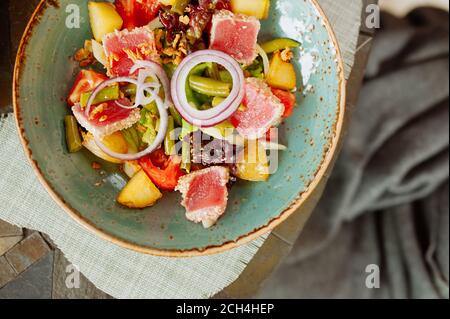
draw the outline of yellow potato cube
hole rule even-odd
[[[117,202],[122,205],[131,208],[137,208],[139,209],[149,207],[154,205],[158,200],[162,198],[162,194],[159,190],[153,183],[147,175],[142,169],[132,178],[120,193],[117,198]]]
[[[296,88],[297,80],[295,68],[293,64],[282,60],[280,52],[275,52],[271,60],[270,65],[269,72],[266,79],[267,83],[272,87],[281,89],[286,90],[291,90]]]
[[[270,175],[269,166],[269,161],[265,150],[258,141],[248,141],[243,152],[242,152],[237,164],[236,175],[238,178],[249,181],[258,182],[267,181]]]
[[[232,11],[237,14],[243,14],[256,17],[258,19],[267,19],[269,14],[270,4],[270,0],[231,0]]]
[[[96,156],[108,162],[119,164],[123,163],[122,161],[111,157],[103,152],[97,145],[92,134],[88,133],[83,135],[83,146]],[[104,138],[103,143],[110,149],[115,152],[123,154],[128,154],[128,145],[121,132],[117,132],[113,134]]]
[[[106,2],[89,2],[88,6],[91,26],[94,37],[96,41],[101,42],[104,36],[105,35],[112,32],[116,30],[120,30],[123,24],[123,20],[116,10],[114,5],[110,3]]]

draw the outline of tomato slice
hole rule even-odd
[[[123,28],[132,29],[137,27],[141,27],[146,25],[156,17],[160,8],[159,0],[116,0],[115,3],[117,11],[124,21]]]
[[[73,86],[70,92],[67,100],[70,106],[72,106],[80,102],[80,98],[82,93],[90,92],[90,91],[94,90],[97,86],[109,78],[105,75],[91,70],[81,70],[77,77]]]
[[[140,0],[142,1],[138,1],[138,9],[136,15],[136,19],[138,23],[138,26],[142,26],[146,25],[158,16],[158,13],[160,8],[160,4],[159,0]]]
[[[181,161],[179,157],[175,156],[170,157],[166,156],[163,150],[159,149],[150,155],[143,158],[139,160],[139,164],[153,182],[159,188],[167,191],[171,191],[175,190],[179,180],[185,173],[181,169],[180,165]]]
[[[272,93],[277,97],[278,97],[285,107],[285,111],[283,115],[284,118],[290,117],[293,113],[296,102],[296,97],[293,93],[279,89],[272,88]]]

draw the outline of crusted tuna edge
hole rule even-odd
[[[139,109],[134,109],[127,118],[104,126],[102,127],[93,125],[89,122],[84,113],[79,111],[79,104],[72,107],[72,111],[77,120],[79,124],[89,132],[98,137],[101,138],[108,136],[114,133],[131,127],[140,120],[141,117]]]
[[[189,189],[189,186],[193,179],[198,176],[204,175],[212,171],[221,170],[222,179],[223,183],[221,186],[226,186],[228,182],[230,177],[230,173],[229,168],[218,166],[207,168],[181,177],[175,190],[182,193],[183,200],[181,204],[185,207],[186,195]],[[218,220],[226,211],[226,207],[224,209],[217,207],[212,207],[190,212],[186,211],[186,218],[190,221],[197,223],[203,223],[204,228],[208,228],[214,225]],[[228,202],[228,191],[227,189],[225,201]]]
[[[109,52],[104,44],[106,41],[111,40],[114,36],[121,37],[129,35],[138,33],[141,31],[148,35],[150,39],[154,44],[155,40],[155,36],[154,31],[147,27],[149,26],[143,26],[145,27],[136,28],[132,30],[125,29],[120,31],[116,30],[112,32],[107,34],[103,36],[102,43],[103,49],[107,59],[107,72],[108,76],[114,76],[111,72],[110,58],[111,52]],[[153,54],[149,58],[153,61],[160,63],[160,57],[158,53],[155,44],[155,50]]]
[[[257,33],[258,35],[261,28],[261,23],[256,17],[239,14],[235,14],[228,10],[221,10],[213,15],[212,22],[212,26],[210,38],[212,44],[216,36],[216,29],[215,25],[219,22],[226,20],[234,21],[239,20],[237,21],[243,22],[256,23],[258,28]],[[256,42],[255,47],[254,54],[251,60],[242,60],[238,62],[248,65],[254,61],[258,55],[256,47]]]
[[[248,78],[244,81],[246,81],[246,85],[249,85],[255,88],[258,93],[264,95],[268,102],[275,106],[277,111],[274,115],[273,120],[266,125],[268,126],[260,129],[265,130],[272,127],[277,126],[282,122],[282,117],[285,111],[285,107],[278,97],[275,96],[268,85],[264,80],[256,78]],[[265,131],[262,134],[256,133],[255,136],[246,136],[249,138],[260,138],[267,132]]]
[[[114,30],[114,31],[103,36],[102,43],[110,39],[115,36],[121,37],[119,36],[124,36],[132,34],[139,33],[139,31],[142,31],[148,34],[151,39],[154,40],[154,32],[146,26],[143,27],[137,28],[136,28],[130,31],[131,30],[125,29],[120,31],[118,30]],[[105,53],[108,53],[106,52],[106,47],[105,49]]]
[[[235,14],[232,12],[228,10],[223,9],[215,13],[213,17],[213,24],[215,20],[216,19],[220,19],[229,18],[233,20],[239,20],[245,22],[255,22],[260,25],[260,21],[255,17],[242,14]]]

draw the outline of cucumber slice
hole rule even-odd
[[[279,38],[267,42],[261,45],[262,49],[268,54],[272,53],[276,51],[285,49],[286,48],[298,48],[301,44],[300,42],[287,38]]]

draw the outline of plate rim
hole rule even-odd
[[[308,0],[315,8],[323,20],[324,25],[336,51],[336,57],[338,68],[339,88],[338,105],[337,109],[338,115],[333,127],[333,137],[320,166],[306,191],[299,193],[296,199],[276,217],[267,223],[240,237],[233,241],[226,242],[220,245],[211,246],[186,250],[167,250],[135,244],[108,233],[93,224],[72,207],[53,189],[51,184],[44,176],[37,163],[32,157],[32,153],[22,123],[19,101],[19,88],[24,56],[29,39],[33,34],[33,29],[39,22],[39,18],[48,5],[58,6],[57,1],[41,0],[37,6],[28,22],[20,42],[15,61],[13,76],[13,108],[15,121],[19,137],[26,156],[41,184],[54,200],[72,219],[76,221],[89,231],[103,239],[122,247],[139,253],[162,257],[194,257],[210,255],[224,252],[244,245],[271,231],[285,221],[293,214],[314,194],[319,191],[318,187],[323,180],[327,178],[326,173],[331,167],[338,154],[343,135],[346,110],[346,83],[342,53],[335,33],[327,16],[317,0]]]

